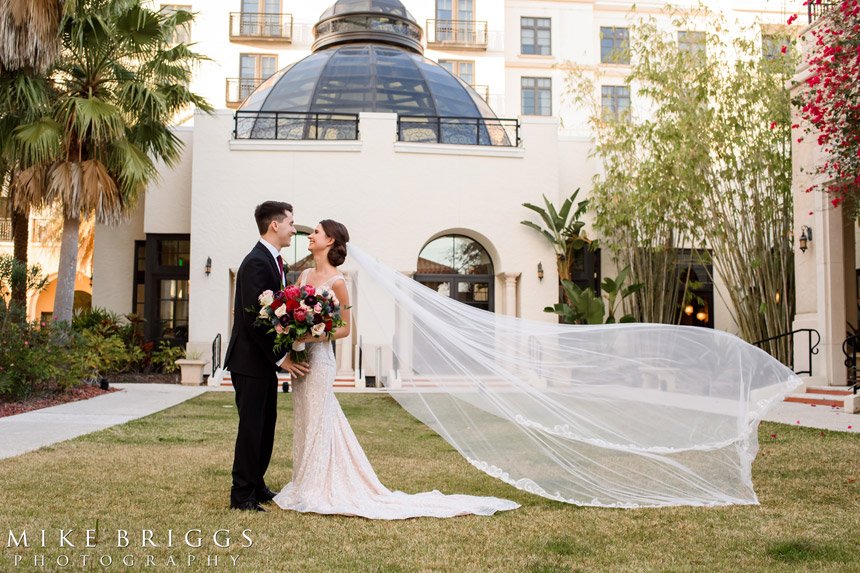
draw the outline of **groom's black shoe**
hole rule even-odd
[[[250,511],[265,512],[266,510],[255,500],[251,500],[238,504],[231,503],[230,509],[236,509],[246,511]]]
[[[261,491],[257,491],[255,494],[255,498],[261,503],[271,502],[276,495],[276,493],[267,488]]]

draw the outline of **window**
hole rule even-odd
[[[241,54],[240,59],[239,100],[237,101],[242,101],[246,98],[265,80],[274,74],[277,70],[277,55],[253,54]]]
[[[601,86],[601,101],[602,115],[605,120],[615,119],[616,120],[625,118],[630,113],[630,90],[629,86]]]
[[[704,56],[706,53],[706,36],[705,32],[693,31],[678,31],[678,39],[679,51],[688,53],[700,55]]]
[[[474,86],[474,73],[475,63],[472,61],[440,60],[438,63],[454,75],[458,77],[470,85]]]
[[[528,55],[551,55],[551,18],[541,18],[521,17],[521,53]]]
[[[436,5],[436,18],[439,20],[453,20],[472,21],[474,18],[474,0],[437,0]]]
[[[242,0],[241,35],[255,37],[279,37],[283,35],[280,0]]]
[[[135,242],[135,290],[133,294],[134,311],[143,308],[145,339],[153,341],[169,340],[171,343],[183,345],[187,342],[188,330],[189,295],[189,269],[190,237],[186,235],[172,235],[148,234],[145,241]],[[144,283],[142,291],[137,287],[142,279]],[[143,278],[140,275],[141,266],[144,270]]]
[[[787,51],[790,46],[790,40],[783,34],[762,34],[762,57],[766,60],[772,61],[777,59],[783,55],[783,46]]]
[[[473,239],[460,235],[447,235],[429,242],[422,250],[418,258],[415,280],[442,294],[474,307],[492,311],[494,307],[493,301],[494,269],[490,256],[485,248]]]
[[[309,241],[307,233],[299,231],[293,238],[290,246],[280,251],[287,271],[287,279],[288,283],[296,283],[301,272],[308,268],[313,268],[315,263],[312,255],[308,250]]]
[[[699,252],[688,249],[677,249],[676,272],[677,280],[682,284],[678,287],[681,294],[686,288],[686,300],[678,300],[681,308],[681,325],[714,328],[714,292],[712,279],[713,273],[713,267],[710,261],[710,254],[707,250]]]
[[[601,63],[620,64],[630,64],[629,39],[629,32],[628,28],[622,27],[600,27],[601,54]]]
[[[173,36],[170,40],[170,43],[174,45],[182,43],[189,43],[191,40],[191,23],[189,22],[175,28]],[[193,7],[189,5],[163,4],[160,9],[165,13],[171,15],[179,11],[191,12]]]
[[[539,115],[550,116],[552,113],[552,84],[550,78],[544,78],[524,77],[521,80],[522,100],[522,115]]]
[[[132,301],[132,312],[140,317],[144,317],[145,301],[146,267],[146,241],[135,241],[135,245],[134,249],[135,253],[134,274],[134,287]]]

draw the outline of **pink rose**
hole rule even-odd
[[[315,289],[316,288],[311,285],[307,285],[304,287],[305,289],[306,296],[312,296],[316,293]]]
[[[284,333],[284,329],[280,324],[276,324],[275,326],[275,330],[277,334],[282,334]]]
[[[298,322],[303,322],[307,319],[307,314],[305,310],[301,308],[294,310],[294,319]]]
[[[319,303],[318,303],[313,307],[313,311],[318,314],[322,312],[322,305]]]

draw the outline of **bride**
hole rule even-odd
[[[801,383],[793,371],[762,350],[727,332],[704,328],[642,323],[626,324],[570,325],[528,320],[473,308],[446,297],[385,265],[351,244],[348,263],[361,287],[357,291],[363,340],[385,349],[376,356],[378,375],[401,406],[437,433],[476,468],[523,491],[574,505],[621,508],[758,504],[752,481],[752,465],[758,451],[758,425],[765,413]],[[487,515],[519,506],[504,499],[441,494],[437,491],[412,495],[388,490],[377,478],[333,394],[335,366],[331,343],[310,343],[310,373],[295,382],[294,478],[274,499],[283,509],[393,519],[420,516]],[[332,289],[344,306],[350,305],[345,283],[337,268],[346,260],[348,233],[341,224],[324,220],[309,238],[317,268],[303,272],[301,283]],[[334,332],[337,339],[349,334],[350,312],[346,312],[347,325]]]
[[[470,514],[491,515],[497,511],[516,509],[520,504],[499,498],[462,495],[445,495],[436,490],[412,495],[398,491],[391,491],[380,482],[338,403],[333,390],[336,366],[331,343],[307,337],[310,370],[306,376],[297,378],[293,384],[294,431],[292,448],[293,464],[293,479],[272,499],[279,507],[295,511],[359,516],[372,519],[403,519],[424,516],[443,518]],[[299,279],[300,286],[311,285],[318,290],[331,289],[340,302],[345,325],[332,331],[332,339],[344,338],[350,331],[349,297],[343,276],[336,269],[345,261],[349,236],[345,226],[332,220],[323,220],[309,237],[309,249],[314,258],[315,268],[304,270]]]

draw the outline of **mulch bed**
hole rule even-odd
[[[162,373],[123,373],[121,374],[111,374],[108,378],[110,383],[151,383],[176,384],[180,384],[180,377],[179,373],[164,374]]]
[[[108,390],[103,390],[96,386],[85,384],[61,393],[38,397],[31,398],[18,402],[6,402],[0,403],[0,418],[70,402],[82,400],[117,391],[116,387]]]

